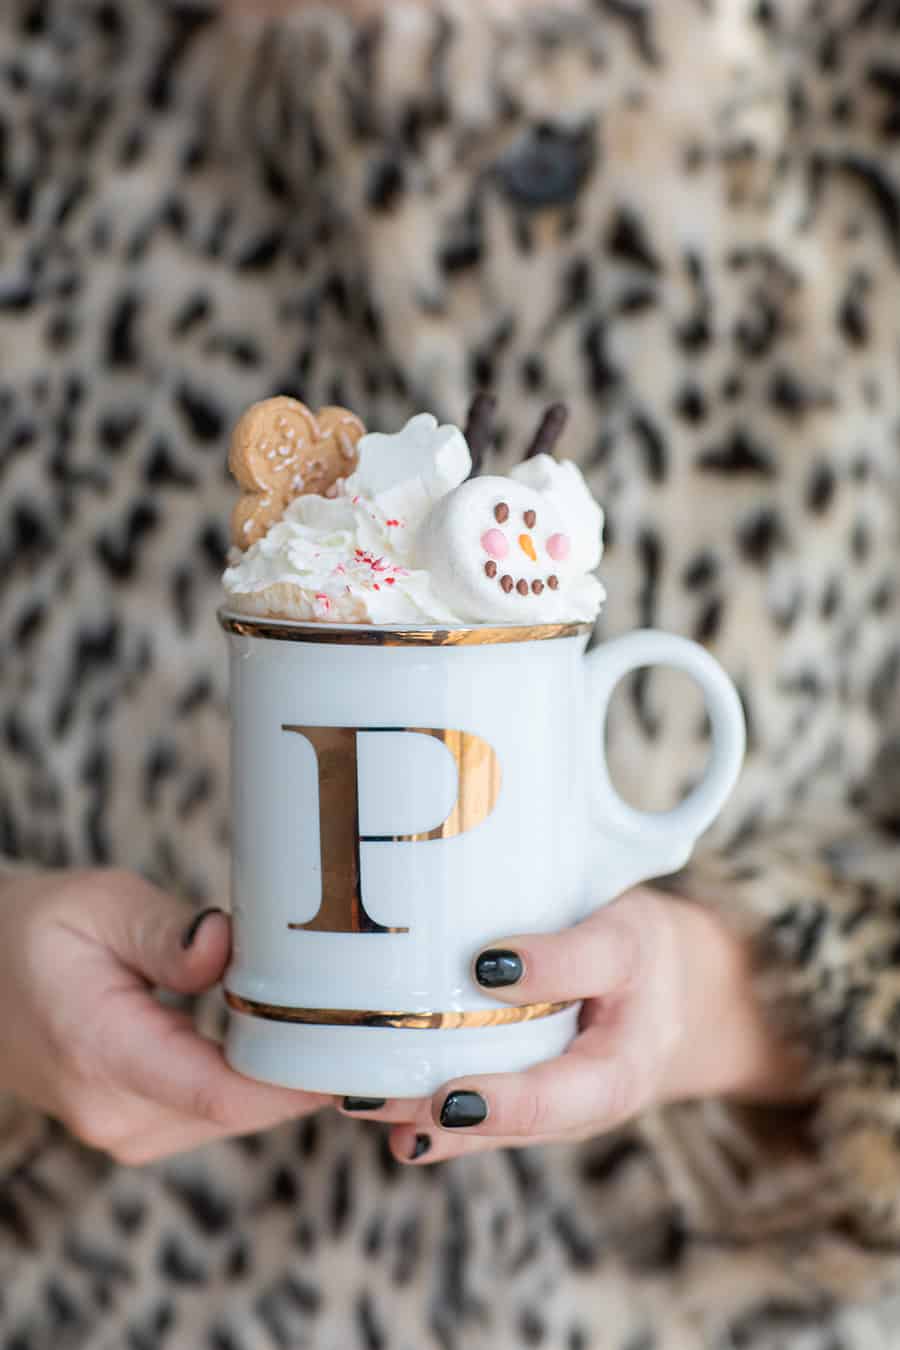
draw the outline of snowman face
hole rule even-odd
[[[530,487],[506,478],[484,477],[467,481],[443,499],[431,522],[427,542],[428,563],[435,584],[447,604],[469,619],[539,622],[559,610],[561,595],[571,579],[572,541],[557,510],[547,498]]]

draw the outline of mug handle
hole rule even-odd
[[[700,834],[711,824],[734,787],[741,768],[746,742],[745,720],[741,703],[733,684],[719,663],[699,644],[679,636],[649,629],[637,631],[601,644],[586,656],[589,703],[599,718],[601,734],[594,757],[592,791],[600,853],[597,864],[603,869],[604,889],[612,896],[643,880],[676,872],[686,863]],[[626,802],[616,791],[610,779],[605,754],[604,737],[609,701],[616,686],[627,673],[652,665],[665,665],[692,675],[703,692],[712,732],[710,759],[703,779],[678,806],[663,812],[640,811]]]

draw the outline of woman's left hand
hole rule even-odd
[[[473,975],[480,987],[504,1003],[519,1004],[584,999],[577,1036],[562,1056],[522,1072],[461,1077],[446,1084],[430,1099],[393,1099],[383,1104],[344,1099],[343,1113],[394,1123],[390,1146],[398,1160],[426,1163],[480,1150],[586,1138],[611,1129],[656,1104],[709,1096],[785,1100],[799,1097],[803,1077],[798,1057],[776,1039],[754,997],[748,950],[717,916],[706,909],[648,888],[638,888],[571,929],[556,933],[499,939],[475,957]]]

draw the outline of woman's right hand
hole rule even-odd
[[[161,1003],[153,994],[154,987],[191,995],[206,990],[221,978],[230,954],[230,921],[220,910],[207,911],[199,925],[180,902],[137,877],[122,871],[53,872],[0,882],[0,1086],[62,1121],[76,1137],[128,1164],[143,1164],[220,1137],[250,1133],[309,1113],[330,1102],[329,1098],[259,1083],[230,1070],[218,1045],[198,1033],[187,1015]]]

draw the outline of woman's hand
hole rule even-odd
[[[183,904],[130,874],[111,870],[79,873],[50,873],[0,884],[0,1086],[61,1120],[80,1140],[109,1152],[120,1162],[139,1164],[187,1149],[214,1138],[252,1132],[310,1112],[326,1102],[326,1098],[257,1083],[229,1069],[218,1046],[196,1032],[188,1015],[163,1005],[151,994],[154,987],[195,994],[217,983],[229,957],[230,929],[228,918],[216,909],[191,920]]]
[[[478,1150],[585,1138],[615,1127],[655,1104],[708,1096],[788,1100],[800,1096],[803,1074],[798,1060],[776,1040],[753,996],[748,951],[717,917],[702,908],[642,887],[572,928],[555,934],[500,939],[477,956],[472,972],[482,988],[507,1004],[584,999],[578,1034],[563,1056],[523,1072],[460,1078],[445,1085],[431,1100],[396,1099],[372,1110],[345,1100],[343,1111],[394,1123],[390,1144],[398,1160],[428,1162]]]

